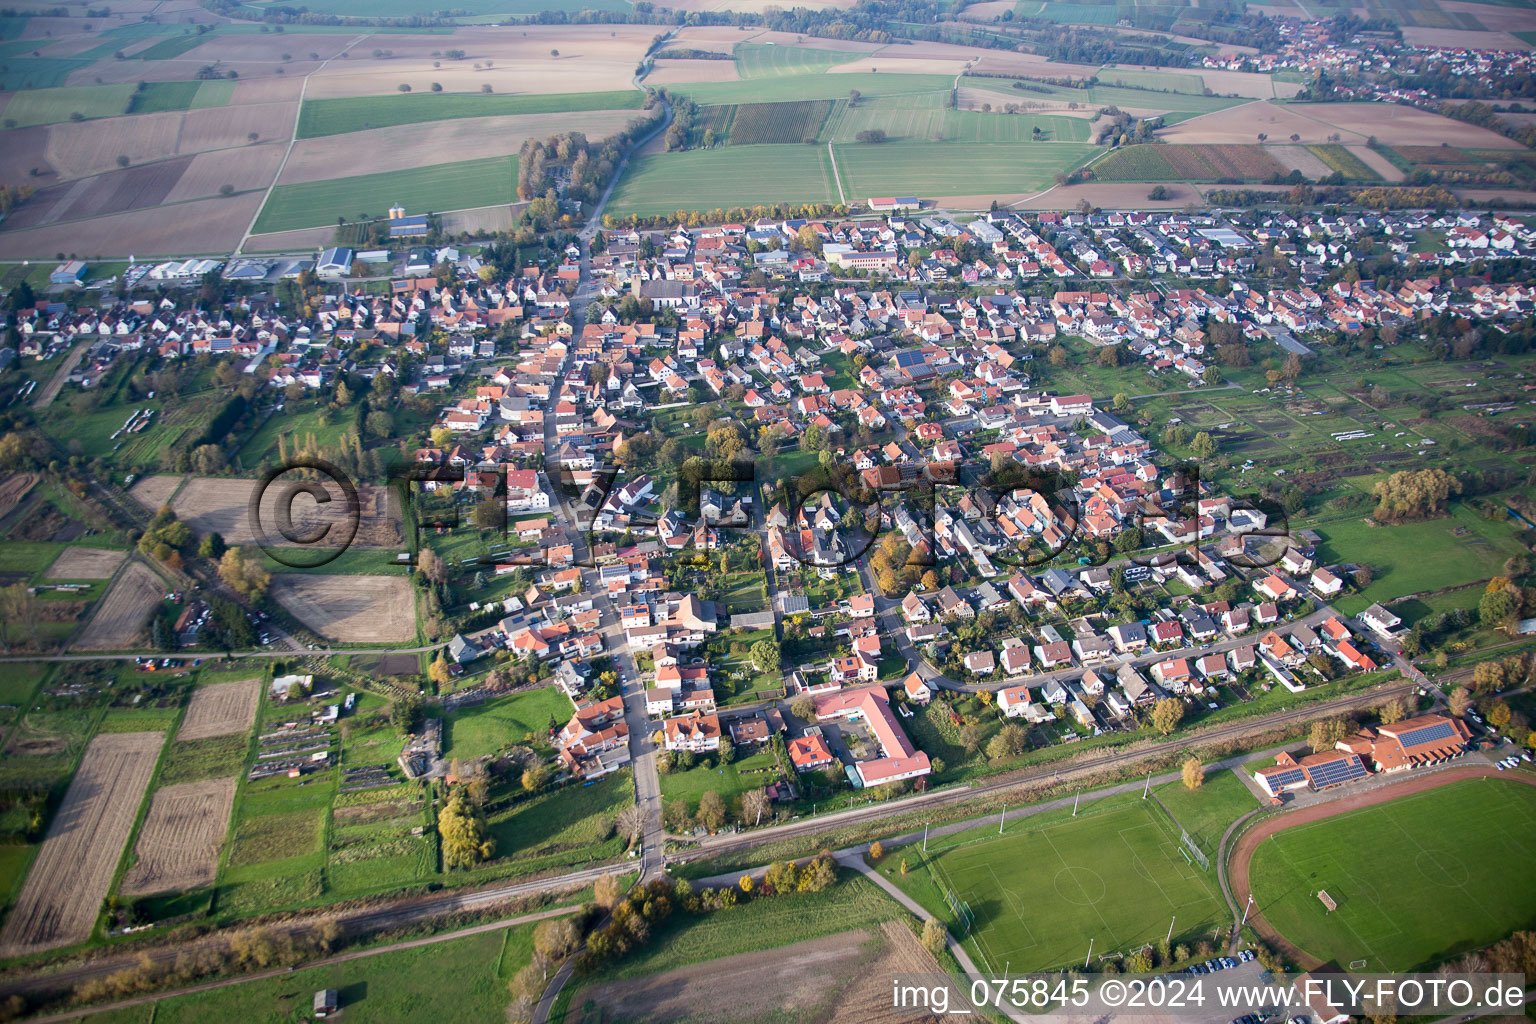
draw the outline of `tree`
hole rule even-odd
[[[1520,608],[1519,593],[1509,579],[1502,577],[1495,577],[1488,584],[1478,606],[1480,624],[1490,628],[1505,628],[1511,623]]]
[[[1153,726],[1164,735],[1170,734],[1177,728],[1185,713],[1185,707],[1183,701],[1177,698],[1170,697],[1159,700],[1155,703],[1152,710],[1151,718]]]
[[[754,664],[759,672],[766,672],[779,666],[780,662],[780,651],[778,641],[771,639],[764,639],[752,645],[750,655]]]
[[[426,579],[433,584],[441,584],[446,582],[448,577],[447,567],[435,550],[429,547],[423,547],[418,557],[418,568]]]
[[[939,580],[936,573],[932,568],[923,573],[920,583],[925,590],[937,590],[939,587]]]
[[[387,437],[392,434],[394,427],[394,420],[389,412],[382,410],[375,410],[368,413],[364,420],[365,429],[371,437]]]
[[[1051,367],[1060,368],[1065,366],[1068,360],[1068,354],[1065,348],[1059,344],[1054,346],[1049,350],[1048,357]]]
[[[794,716],[802,721],[811,722],[816,720],[814,697],[809,694],[801,694],[791,703],[790,710]]]
[[[612,874],[604,874],[594,884],[593,900],[600,906],[606,909],[610,909],[618,903],[622,895],[622,890],[619,876]]]
[[[637,805],[631,805],[621,810],[616,819],[616,830],[619,835],[631,843],[640,838],[645,828],[646,820],[644,810]]]
[[[1309,732],[1309,744],[1314,752],[1320,752],[1334,748],[1338,742],[1348,735],[1350,724],[1345,718],[1329,718],[1312,722]]]
[[[871,144],[880,144],[885,142],[887,138],[886,133],[881,129],[876,128],[860,130],[856,134],[856,141],[860,143]]]
[[[520,783],[524,790],[531,793],[539,791],[548,783],[550,776],[549,768],[541,764],[536,764],[524,770],[521,776]]]
[[[1379,718],[1382,724],[1392,724],[1403,720],[1408,717],[1410,710],[1405,699],[1401,697],[1396,697],[1384,703],[1378,711]]]
[[[884,856],[884,851],[882,843],[879,840],[872,842],[869,848],[869,858],[873,861],[878,861]]]
[[[440,688],[448,685],[452,678],[449,664],[441,649],[437,656],[429,665],[428,676],[431,682]]]
[[[698,817],[701,824],[711,831],[715,831],[722,827],[726,819],[726,809],[723,798],[717,791],[709,790],[701,796]]]
[[[1378,482],[1372,490],[1379,502],[1373,514],[1378,520],[1388,521],[1429,516],[1443,511],[1450,495],[1462,493],[1461,481],[1439,468],[1414,471],[1399,471]]]
[[[1122,413],[1126,412],[1132,407],[1128,397],[1125,393],[1116,393],[1113,397],[1112,403],[1114,411],[1118,413]]]
[[[738,881],[738,887],[743,894],[750,895],[755,886],[754,880],[750,874],[743,874]]]
[[[1192,453],[1198,458],[1204,460],[1212,458],[1217,450],[1217,445],[1209,433],[1205,431],[1200,431],[1195,436],[1191,444]]]
[[[1466,687],[1458,686],[1452,690],[1448,699],[1449,709],[1455,717],[1463,717],[1470,708],[1472,703],[1472,696]]]
[[[467,868],[486,860],[494,853],[495,843],[491,837],[485,819],[467,799],[461,789],[455,788],[447,803],[439,813],[438,828],[445,866],[450,869]]]
[[[754,825],[760,824],[764,816],[770,813],[771,809],[769,800],[765,792],[761,789],[752,789],[741,795],[741,816],[743,824]]]
[[[1183,784],[1187,789],[1192,790],[1198,789],[1203,785],[1204,775],[1202,765],[1198,758],[1190,757],[1184,761],[1181,770]]]
[[[1156,185],[1149,192],[1147,198],[1152,201],[1162,201],[1168,199],[1169,195],[1167,188],[1162,185]]]
[[[571,917],[561,917],[541,921],[534,930],[533,941],[535,951],[553,961],[563,960],[575,951],[580,941],[580,929]]]
[[[988,742],[986,751],[989,758],[996,760],[1022,753],[1027,747],[1028,736],[1026,730],[1017,723],[1008,723]]]
[[[414,694],[406,694],[391,704],[390,711],[390,723],[401,735],[411,734],[415,730],[420,721],[422,709],[420,699]]]
[[[207,534],[199,544],[198,553],[201,557],[212,559],[221,559],[227,548],[221,533],[214,531]]]
[[[505,524],[506,512],[505,504],[493,496],[477,504],[471,513],[471,520],[477,528],[490,530],[499,529]]]
[[[237,548],[226,550],[220,560],[219,575],[222,580],[243,597],[252,602],[259,602],[264,598],[272,575],[261,567],[259,554],[252,549]]]
[[[938,956],[945,947],[947,934],[945,927],[933,917],[929,917],[924,924],[921,937],[921,943],[932,955]]]
[[[1489,725],[1497,729],[1503,729],[1509,725],[1512,717],[1512,712],[1507,702],[1501,698],[1492,702],[1488,709],[1487,720]]]
[[[1202,379],[1204,383],[1210,386],[1218,385],[1222,382],[1223,378],[1220,368],[1214,365],[1208,365],[1202,372]]]

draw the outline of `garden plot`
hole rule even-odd
[[[122,894],[132,896],[193,889],[211,884],[215,879],[219,853],[227,828],[237,780],[230,778],[162,787],[154,794],[136,849],[137,861],[127,873],[121,887]]]
[[[164,593],[167,585],[155,572],[142,562],[132,561],[113,583],[79,637],[76,647],[93,650],[119,650],[132,648],[137,644],[144,626]]]
[[[177,741],[196,740],[242,732],[250,728],[254,718],[260,693],[260,678],[252,678],[200,687],[194,691],[183,723],[177,735]]]
[[[45,574],[45,578],[74,580],[93,579],[110,579],[127,555],[125,551],[73,546],[62,551]]]

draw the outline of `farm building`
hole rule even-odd
[[[350,273],[353,257],[353,250],[346,247],[333,247],[323,251],[316,265],[316,274],[321,277],[336,278],[343,277]]]

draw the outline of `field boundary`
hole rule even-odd
[[[1501,773],[1491,764],[1453,766],[1414,774],[1372,790],[1270,816],[1246,830],[1234,845],[1227,868],[1234,900],[1247,898],[1252,893],[1250,871],[1252,858],[1262,841],[1282,831],[1385,803],[1453,783],[1481,778],[1494,778],[1536,786],[1536,776],[1523,773]],[[1309,971],[1324,962],[1299,948],[1270,924],[1256,905],[1248,917],[1248,926],[1286,957]]]

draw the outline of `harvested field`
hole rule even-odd
[[[1013,209],[1063,210],[1075,208],[1080,200],[1087,199],[1093,206],[1111,210],[1180,209],[1192,203],[1202,206],[1204,199],[1200,192],[1192,186],[1176,183],[1165,184],[1167,198],[1159,201],[1146,199],[1149,187],[1144,184],[1096,183],[1056,187],[1035,196],[999,197],[999,201]],[[985,200],[980,202],[960,202],[946,198],[939,200],[959,208],[984,208],[992,197],[964,197]]]
[[[309,628],[330,639],[350,643],[380,643],[410,641],[416,637],[414,594],[407,578],[402,576],[366,576],[291,574],[276,574],[271,581],[271,594]]]
[[[985,23],[993,21],[1012,11],[1016,5],[1012,0],[982,0],[982,2],[974,3],[965,7],[959,16],[961,20],[981,23]]]
[[[218,531],[229,545],[250,544],[257,539],[256,524],[249,520],[249,500],[258,481],[249,480],[193,477],[187,482],[171,503],[178,517],[199,536]],[[388,489],[364,485],[357,488],[362,515],[352,544],[365,547],[394,546],[401,542],[397,519],[386,513]],[[329,524],[342,536],[346,526],[346,494],[332,481],[323,481],[331,500],[323,505],[301,491],[292,503],[293,531],[307,535]],[[280,477],[265,491],[260,512],[262,526],[268,536],[281,539],[276,527],[278,502],[286,493],[287,477]]]
[[[666,59],[656,61],[645,80],[647,85],[664,85],[676,83],[735,81],[740,78],[735,61],[719,60],[678,60]]]
[[[634,110],[547,113],[469,118],[412,124],[303,139],[295,144],[278,184],[316,181],[348,176],[358,171],[354,159],[359,150],[369,152],[368,173],[378,173],[421,168],[424,154],[452,153],[458,161],[517,154],[525,138],[544,138],[561,131],[580,130],[594,142],[621,130],[642,112]]]
[[[281,78],[269,78],[242,80],[237,83],[230,103],[236,105],[276,102],[297,101],[303,92],[303,79],[285,76]]]
[[[137,860],[125,875],[119,891],[128,896],[194,889],[211,884],[215,880],[220,848],[226,835],[237,779],[230,778],[162,787],[155,791],[135,848]]]
[[[292,133],[296,115],[296,103],[281,102],[188,110],[185,114],[179,153],[191,153],[219,149],[249,146],[251,133],[255,133],[258,141],[288,140]]]
[[[166,582],[143,562],[135,560],[130,562],[111,585],[75,643],[78,648],[92,650],[121,650],[136,647],[144,626],[166,590]]]
[[[1402,29],[1405,43],[1416,46],[1510,51],[1514,52],[1527,51],[1536,47],[1509,32],[1498,32],[1416,27],[1404,25]]]
[[[257,145],[200,154],[193,158],[165,200],[170,203],[216,195],[224,185],[231,185],[236,192],[265,187],[270,184],[282,161],[284,147],[280,145]]]
[[[155,512],[169,502],[172,495],[181,484],[184,478],[180,476],[166,475],[154,475],[144,477],[134,483],[127,493],[147,509]]]
[[[883,53],[837,65],[827,68],[827,74],[886,72],[920,74],[959,75],[970,68],[970,61],[965,59],[945,58],[910,58],[900,59],[894,54]]]
[[[62,552],[45,573],[45,578],[81,580],[86,579],[110,579],[127,555],[125,551],[71,546]]]
[[[176,155],[184,111],[133,115],[86,123],[63,123],[48,127],[43,157],[67,180],[114,169],[117,156],[126,155],[135,163],[161,159]]]
[[[54,126],[35,126],[7,130],[5,136],[7,145],[0,148],[0,179],[8,182],[30,180],[30,170],[34,167],[38,168],[40,176],[51,175],[55,170],[44,154],[49,134]]]
[[[281,252],[286,253],[311,248],[323,249],[331,244],[335,236],[335,229],[330,227],[322,227],[256,234],[251,235],[242,250],[247,253],[266,252]]]
[[[1520,144],[1496,132],[1426,111],[1395,104],[1345,103],[1307,104],[1294,108],[1310,119],[1346,134],[1345,143],[1364,142],[1367,136],[1373,135],[1387,145],[1421,143],[1426,140],[1445,142],[1452,146],[1492,149],[1521,149]],[[1349,138],[1347,133],[1354,133],[1358,138]]]
[[[581,1006],[590,999],[605,1017],[622,1014],[624,1020],[647,1024],[692,1019],[700,1005],[713,1005],[717,1022],[761,1020],[761,1007],[772,1004],[794,1020],[868,1023],[938,1021],[937,1017],[916,1015],[892,1008],[888,976],[927,973],[941,970],[903,921],[891,921],[883,925],[795,943],[768,950],[723,957],[653,975],[596,985],[581,991],[564,1020],[569,1024],[585,1019]],[[720,992],[733,993],[727,1004],[717,999]]]
[[[1438,0],[1440,8],[1450,14],[1469,14],[1490,31],[1518,32],[1531,30],[1536,19],[1528,7],[1506,6],[1501,4],[1470,2],[1466,0]]]
[[[237,245],[261,204],[262,194],[257,192],[226,198],[215,198],[176,205],[173,216],[162,209],[148,209],[60,224],[50,224],[24,230],[0,231],[0,257],[36,257],[61,251],[78,253],[85,258],[125,258],[129,256],[215,254],[226,256]]]
[[[15,231],[50,224],[59,221],[101,217],[160,205],[191,162],[191,157],[171,159],[106,173],[45,189],[28,202],[17,208],[3,223],[7,231]]]
[[[480,93],[482,85],[490,84],[496,94],[543,93],[571,93],[621,90],[629,87],[637,60],[587,60],[576,57],[552,59],[546,56],[541,59],[497,60],[492,68],[478,71],[462,66],[433,68],[430,61],[402,62],[391,68],[360,69],[355,61],[349,66],[333,64],[311,77],[307,98],[312,99],[395,94],[399,84],[409,84],[414,92],[427,92],[434,81],[442,85],[445,91]]]
[[[249,729],[254,719],[260,693],[260,678],[253,678],[199,687],[194,691],[181,727],[176,736],[178,741],[196,740],[242,732]]]
[[[1332,168],[1324,161],[1304,145],[1269,146],[1269,152],[1284,166],[1287,171],[1296,170],[1308,179],[1315,180],[1332,174]]]
[[[1300,142],[1321,143],[1336,129],[1298,113],[1301,107],[1284,107],[1262,101],[1241,105],[1187,119],[1158,133],[1164,142],[1196,144],[1232,144],[1257,142],[1257,133],[1266,133],[1270,140],[1281,141],[1296,133]],[[1346,141],[1364,141],[1364,136],[1360,136]]]
[[[0,955],[15,956],[80,942],[89,937],[127,841],[164,740],[162,732],[104,733],[91,741],[0,935]]]
[[[12,473],[0,474],[0,517],[8,515],[37,482],[38,478],[36,474]]]
[[[510,232],[514,230],[514,212],[521,208],[510,205],[497,205],[456,211],[444,211],[439,216],[444,232],[454,234],[465,232],[475,235],[498,232]]]

